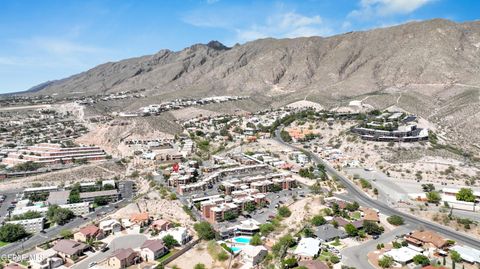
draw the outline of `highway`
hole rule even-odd
[[[466,234],[454,230],[436,223],[431,222],[409,214],[402,212],[390,207],[381,201],[373,200],[351,181],[332,167],[326,162],[325,162],[315,154],[302,148],[287,143],[281,139],[280,131],[284,126],[280,126],[275,132],[275,139],[280,143],[293,149],[302,151],[309,155],[314,162],[324,164],[327,172],[331,176],[335,176],[343,184],[350,195],[351,198],[360,202],[369,207],[377,209],[384,214],[389,215],[397,215],[402,217],[407,224],[415,225],[418,228],[422,227],[442,234],[448,238],[475,248],[480,249],[480,240],[474,238]]]

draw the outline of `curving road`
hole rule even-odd
[[[392,208],[380,201],[374,200],[368,196],[351,181],[328,164],[316,155],[309,151],[304,149],[287,143],[281,139],[280,131],[284,126],[280,126],[275,132],[275,139],[282,144],[296,150],[301,150],[308,154],[313,161],[324,165],[328,174],[337,178],[341,181],[352,198],[370,207],[375,208],[387,215],[397,215],[402,217],[408,225],[409,224],[416,225],[442,234],[448,238],[475,248],[480,249],[480,240],[474,238],[466,234],[458,232],[452,229],[420,218],[397,210],[397,209]]]

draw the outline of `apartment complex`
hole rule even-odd
[[[6,223],[12,224],[16,224],[20,225],[24,228],[27,233],[34,234],[38,233],[43,230],[44,226],[44,217],[39,217],[41,218],[28,219],[12,221],[7,221]]]
[[[64,147],[60,144],[46,143],[42,143],[9,153],[7,157],[2,159],[2,163],[6,165],[11,166],[27,162],[32,162],[40,164],[49,165],[66,163],[70,163],[76,160],[97,161],[106,159],[106,154],[100,147],[92,146],[68,147]]]

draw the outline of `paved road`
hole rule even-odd
[[[276,140],[284,145],[297,150],[302,150],[308,154],[314,162],[324,164],[328,174],[335,176],[341,181],[352,198],[372,208],[375,208],[387,215],[397,215],[402,217],[407,224],[411,224],[440,233],[449,238],[475,248],[480,249],[480,240],[474,238],[466,234],[461,233],[436,223],[421,219],[415,216],[402,212],[390,207],[383,202],[374,200],[368,196],[351,181],[317,156],[309,151],[299,147],[288,144],[281,139],[280,133],[281,127],[275,131]]]
[[[376,249],[377,244],[382,243],[386,244],[394,240],[398,236],[410,232],[414,227],[408,225],[404,225],[383,234],[376,240],[370,240],[357,246],[353,247],[347,248],[341,251],[342,257],[342,263],[346,265],[358,268],[367,269],[374,268],[368,261],[367,257],[368,253]]]
[[[93,262],[97,263],[101,262],[111,256],[114,251],[118,249],[125,248],[133,248],[131,249],[139,248],[147,239],[146,235],[140,234],[131,234],[127,235],[122,235],[112,240],[108,246],[110,248],[104,252],[98,251],[92,255],[71,267],[74,269],[89,269],[88,265]]]
[[[12,243],[0,248],[0,255],[17,254],[21,253],[29,249],[42,244],[51,240],[57,237],[62,230],[67,229],[74,229],[100,218],[107,214],[114,212],[116,210],[115,206],[120,208],[126,205],[131,202],[131,199],[125,199],[113,204],[98,209],[94,212],[92,212],[85,216],[84,217],[86,218],[78,217],[62,226],[55,226],[51,228],[45,230],[45,233],[41,233],[35,234],[30,237],[22,242],[16,242]]]
[[[0,223],[2,223],[7,216],[8,212],[8,208],[11,204],[14,199],[15,199],[16,193],[11,192],[7,193],[0,193],[6,196],[5,200],[0,204]]]

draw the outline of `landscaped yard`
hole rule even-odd
[[[175,253],[178,250],[173,249],[169,251],[170,252],[165,255],[156,260],[156,261],[161,263],[162,262],[164,261]]]
[[[319,256],[318,257],[319,260],[324,261],[329,261],[332,256],[334,256],[334,254],[329,252],[329,251],[322,250]]]
[[[351,215],[351,219],[352,218],[356,220],[359,220],[361,217],[361,213],[357,211],[355,213],[354,211]]]

